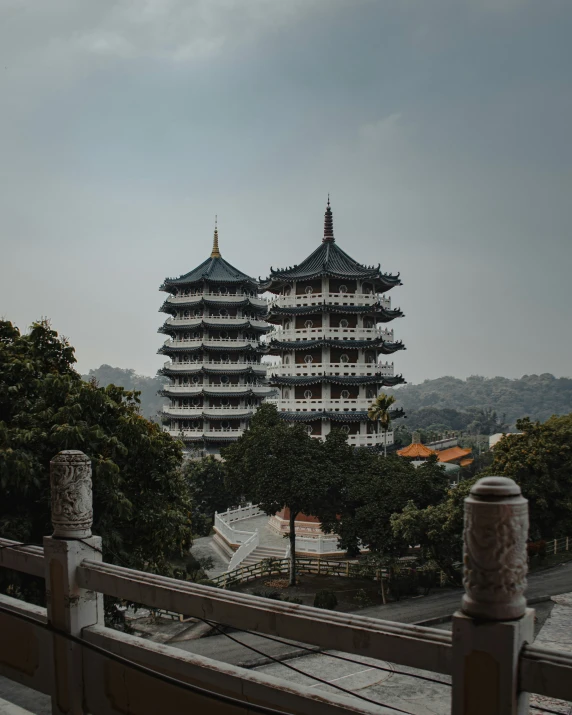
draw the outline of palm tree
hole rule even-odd
[[[388,395],[381,393],[372,404],[368,411],[368,418],[376,423],[377,427],[378,434],[380,424],[384,432],[384,456],[387,456],[387,433],[391,423],[390,408],[396,401],[394,396]]]

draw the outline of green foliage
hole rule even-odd
[[[298,513],[315,514],[318,507],[324,503],[332,477],[323,466],[325,461],[322,457],[323,445],[309,436],[304,425],[296,423],[292,425],[280,419],[276,407],[270,404],[263,404],[253,417],[248,430],[234,443],[222,450],[222,455],[226,461],[229,487],[232,492],[241,494],[258,504],[265,513],[273,514],[285,507],[290,511],[290,535],[291,559],[290,585],[295,585],[295,536],[294,521]]]
[[[137,374],[134,369],[117,368],[103,363],[99,368],[91,369],[88,374],[81,377],[86,381],[95,380],[99,386],[104,387],[111,384],[122,387],[131,392],[138,392],[141,414],[148,419],[159,422],[158,415],[166,401],[158,395],[158,391],[162,390],[167,382],[166,378],[160,377],[155,378]]]
[[[396,539],[408,544],[420,545],[422,559],[436,564],[448,576],[451,581],[460,585],[460,572],[456,566],[462,559],[462,541],[464,510],[464,500],[475,480],[467,480],[461,482],[456,486],[445,491],[442,499],[422,506],[410,500],[400,512],[395,512],[390,518],[390,525]]]
[[[385,393],[381,393],[374,401],[368,410],[368,418],[371,420],[386,433],[390,429],[391,421],[390,407],[396,402],[396,398],[392,395],[386,395]],[[386,455],[387,447],[385,440],[384,443],[384,455]]]
[[[94,533],[103,536],[104,560],[159,573],[171,574],[170,557],[188,550],[191,535],[189,492],[180,468],[182,459],[181,444],[139,414],[137,395],[112,384],[104,388],[82,380],[72,366],[75,361],[73,348],[51,328],[47,321],[34,324],[27,335],[22,335],[10,322],[2,321],[0,325],[0,487],[2,494],[0,505],[0,535],[26,542],[41,543],[42,536],[51,533],[49,495],[49,461],[62,449],[80,449],[91,458],[93,469]]]
[[[337,606],[338,602],[337,598],[334,592],[329,590],[319,590],[315,595],[313,607],[330,610],[334,610]]]
[[[192,501],[192,520],[194,533],[200,535],[209,535],[216,511],[221,512],[238,503],[239,499],[226,485],[226,466],[224,462],[212,456],[208,456],[198,460],[188,460],[184,466],[184,475],[187,481]]]
[[[517,428],[522,434],[505,436],[493,449],[493,462],[485,473],[510,477],[520,485],[524,495],[529,501],[530,525],[530,535],[532,539],[550,539],[566,536],[572,533],[572,414],[552,418],[543,423],[532,422],[527,418],[517,421]]]
[[[351,459],[344,462],[342,471],[328,498],[316,513],[323,523],[323,529],[338,535],[342,545],[352,557],[359,552],[359,544],[378,555],[402,555],[412,542],[395,534],[391,526],[391,516],[402,511],[409,502],[422,509],[431,504],[439,502],[446,493],[449,481],[442,466],[433,457],[417,469],[407,460],[391,455],[384,458],[369,449],[351,450]]]
[[[417,385],[404,385],[386,392],[395,396],[400,407],[404,408],[407,414],[407,424],[410,430],[428,427],[433,424],[444,423],[454,430],[466,430],[479,410],[496,410],[501,423],[506,422],[513,426],[518,418],[527,415],[533,420],[545,420],[555,414],[569,414],[572,410],[572,378],[556,378],[548,372],[540,375],[526,375],[519,379],[511,379],[502,377],[486,378],[479,376],[472,376],[464,380],[448,376],[426,381]],[[492,432],[504,431],[496,428]]]

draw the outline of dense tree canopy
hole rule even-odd
[[[433,424],[446,424],[452,429],[466,429],[474,418],[474,413],[488,408],[496,411],[500,420],[514,426],[517,419],[527,415],[533,420],[544,421],[553,415],[569,414],[572,410],[572,378],[556,378],[548,372],[540,375],[526,375],[519,379],[511,379],[503,377],[486,378],[479,376],[472,376],[464,380],[452,377],[444,377],[425,381],[417,385],[409,384],[386,392],[396,396],[398,406],[405,408],[411,429],[426,428]],[[456,410],[460,415],[447,414],[447,410]],[[439,410],[440,414],[431,414],[428,410]]]
[[[330,495],[329,501],[319,508],[317,513],[322,520],[323,528],[338,535],[342,546],[351,554],[359,553],[359,546],[379,555],[398,556],[404,553],[412,542],[396,537],[391,525],[391,516],[402,511],[409,502],[420,508],[442,501],[446,493],[449,481],[442,466],[433,458],[417,469],[408,460],[392,455],[385,458],[374,452],[366,449],[350,450],[350,456],[345,460],[335,488],[338,493]]]
[[[221,512],[239,503],[241,495],[231,491],[227,483],[227,475],[226,464],[213,456],[208,456],[197,460],[188,460],[184,467],[184,473],[190,491],[192,503],[192,523],[194,533],[198,535],[208,535],[212,527],[215,512]]]
[[[327,495],[329,477],[320,460],[322,445],[308,435],[306,426],[296,423],[292,425],[280,419],[274,405],[264,403],[253,417],[248,430],[233,444],[221,452],[227,463],[229,488],[235,492],[240,492],[257,504],[268,514],[273,514],[285,507],[290,511],[291,585],[295,584],[295,535],[294,520],[299,513],[314,514]]]
[[[552,417],[543,423],[532,422],[527,418],[517,421],[517,429],[523,433],[505,436],[493,449],[493,462],[485,473],[493,475],[501,475],[513,478],[521,487],[524,495],[529,501],[530,523],[530,534],[533,539],[550,539],[570,535],[572,531],[572,414],[559,417]]]
[[[180,468],[182,460],[181,445],[139,413],[137,395],[113,384],[104,388],[83,380],[73,367],[75,361],[73,348],[44,321],[33,325],[28,335],[22,335],[10,322],[2,321],[0,327],[0,535],[25,542],[40,543],[43,536],[51,533],[50,510],[49,461],[62,449],[80,449],[91,458],[93,467],[94,533],[103,536],[105,560],[169,574],[171,556],[189,548],[191,535],[189,492]]]

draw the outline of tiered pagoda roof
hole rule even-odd
[[[270,275],[265,282],[261,282],[261,291],[277,291],[284,285],[296,280],[310,280],[324,276],[348,279],[367,279],[371,280],[376,292],[385,292],[396,286],[401,285],[399,274],[395,275],[381,272],[380,266],[366,266],[357,262],[341,249],[335,242],[333,230],[333,218],[328,198],[324,227],[324,235],[321,245],[301,263],[292,267],[275,270],[271,268]]]
[[[159,289],[163,291],[171,292],[172,288],[180,286],[189,285],[205,282],[211,283],[228,284],[239,284],[250,283],[255,291],[257,288],[257,281],[236,268],[229,263],[221,256],[218,244],[218,232],[215,228],[215,234],[213,248],[211,256],[197,267],[178,278],[167,278]]]
[[[323,303],[304,306],[284,307],[276,305],[270,307],[270,313],[267,319],[269,323],[276,323],[280,321],[275,319],[284,316],[288,316],[309,315],[323,313],[354,314],[376,314],[376,322],[383,323],[389,322],[400,317],[404,317],[404,313],[399,308],[393,310],[387,309],[379,303],[375,303],[366,306],[362,305],[329,305],[324,301]]]
[[[341,385],[350,385],[354,386],[375,384],[390,387],[405,383],[405,381],[402,375],[392,376],[385,376],[381,373],[377,373],[372,375],[362,376],[315,375],[313,376],[271,376],[272,384],[276,386],[296,386],[313,385],[327,383]]]

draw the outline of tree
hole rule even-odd
[[[289,513],[290,565],[289,585],[295,585],[296,563],[296,543],[295,520],[300,513],[315,514],[320,503],[326,498],[328,478],[320,463],[321,448],[320,443],[309,436],[305,425],[298,423],[290,424],[280,419],[276,407],[270,404],[263,404],[253,417],[248,430],[233,444],[222,450],[228,473],[228,483],[231,490],[242,494],[258,504],[265,513],[271,515],[286,507]]]
[[[199,460],[188,460],[184,467],[184,474],[188,484],[192,503],[192,519],[194,534],[209,535],[212,526],[215,512],[221,512],[240,502],[239,495],[233,494],[229,489],[226,482],[226,466],[224,462],[210,455]]]
[[[529,501],[530,535],[535,540],[556,538],[566,536],[572,533],[572,414],[552,417],[543,423],[531,421],[528,417],[517,421],[517,428],[522,434],[506,435],[493,447],[493,463],[484,474],[507,476],[515,480],[521,487],[523,494]]]
[[[188,551],[191,542],[190,505],[189,491],[181,470],[182,455],[181,446],[159,427],[139,414],[137,394],[113,385],[102,388],[91,382],[84,382],[74,368],[74,351],[65,338],[60,338],[47,321],[35,323],[28,334],[23,335],[9,322],[0,320],[0,490],[0,535],[25,542],[40,543],[43,536],[51,532],[50,509],[49,461],[62,449],[80,449],[91,458],[93,470],[94,533],[102,536],[105,561],[164,574],[172,574],[171,555]]]
[[[436,563],[452,582],[461,585],[461,573],[457,566],[462,559],[464,512],[464,501],[475,481],[474,479],[461,482],[456,486],[447,490],[440,501],[422,507],[410,500],[401,511],[395,513],[390,517],[391,527],[395,538],[409,544],[415,544],[420,546],[423,558]]]
[[[368,418],[376,423],[379,432],[379,426],[380,424],[384,432],[384,456],[387,456],[387,435],[391,422],[390,408],[394,404],[396,400],[394,396],[381,393],[372,404],[368,411]]]
[[[411,542],[396,535],[391,526],[391,515],[401,512],[409,502],[422,509],[443,499],[449,483],[443,468],[434,457],[416,469],[409,461],[396,456],[382,457],[371,450],[358,449],[353,451],[352,467],[345,466],[343,476],[334,487],[335,494],[331,494],[326,506],[318,508],[317,515],[321,518],[323,530],[338,534],[342,546],[353,557],[363,548],[378,556],[397,557],[405,553]]]

